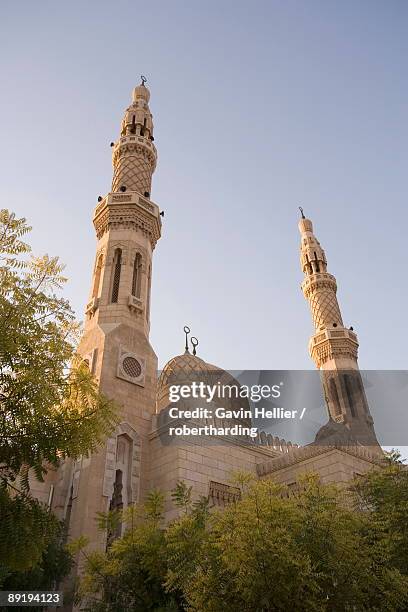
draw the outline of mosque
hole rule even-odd
[[[231,474],[237,470],[250,472],[257,478],[270,478],[296,488],[298,476],[305,472],[317,472],[322,482],[345,482],[369,469],[379,461],[380,451],[357,362],[358,342],[355,330],[344,325],[336,294],[336,278],[328,272],[325,253],[314,233],[312,222],[302,212],[299,222],[301,267],[304,274],[302,289],[311,310],[315,332],[309,343],[310,354],[320,372],[329,420],[318,432],[314,443],[302,447],[286,441],[271,433],[259,432],[256,442],[227,435],[210,444],[198,436],[176,439],[169,443],[166,434],[169,424],[169,391],[171,386],[205,378],[206,383],[239,384],[228,372],[206,362],[196,354],[196,341],[187,337],[184,352],[169,361],[158,377],[158,360],[149,340],[153,252],[162,232],[162,211],[151,198],[151,186],[157,160],[149,91],[142,77],[142,83],[134,89],[131,104],[125,111],[117,141],[112,143],[113,179],[110,193],[99,199],[92,218],[97,240],[90,295],[85,311],[85,327],[79,350],[97,380],[102,392],[120,405],[120,423],[101,449],[91,456],[63,462],[57,470],[50,471],[44,483],[32,483],[33,493],[48,504],[57,516],[66,520],[70,538],[88,537],[91,549],[105,550],[112,535],[98,530],[95,518],[97,513],[128,506],[141,501],[150,489],[161,489],[166,495],[166,520],[176,517],[169,493],[180,479],[192,487],[193,496],[206,495],[214,505],[222,506],[239,497],[239,489],[231,483]],[[238,406],[246,411],[235,423],[249,425],[247,400],[228,398],[226,405],[230,410]]]

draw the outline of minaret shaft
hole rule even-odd
[[[93,219],[97,240],[96,254],[83,334],[78,351],[88,363],[97,380],[101,391],[116,402],[119,412],[119,424],[103,446],[90,456],[64,463],[65,476],[56,489],[54,510],[62,517],[68,517],[70,537],[87,536],[94,547],[103,551],[113,535],[99,532],[95,519],[97,513],[139,502],[148,490],[149,464],[149,437],[155,406],[157,382],[157,358],[149,342],[152,265],[152,257],[155,246],[161,235],[161,219],[158,206],[150,200],[151,179],[156,165],[157,154],[153,142],[153,126],[148,105],[150,93],[143,83],[134,90],[132,103],[125,113],[119,138],[113,149],[114,174],[111,192],[98,200]]]
[[[312,222],[302,216],[299,225],[301,236],[301,266],[305,276],[302,285],[302,290],[310,305],[315,331],[309,342],[309,352],[318,369],[322,371],[322,380],[327,406],[331,419],[346,426],[358,440],[372,444],[377,444],[372,421],[358,365],[358,343],[357,336],[351,328],[347,329],[344,325],[337,297],[337,285],[335,277],[327,271],[327,260],[323,249],[314,234]]]

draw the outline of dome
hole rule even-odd
[[[188,381],[192,373],[207,371],[208,367],[205,361],[187,351],[184,354],[176,356],[166,363],[162,371],[159,381],[159,388],[173,383],[173,380],[177,379],[177,382],[181,384],[185,381]]]
[[[189,384],[195,380],[207,382],[208,364],[203,360],[187,351],[184,354],[176,356],[166,363],[162,371],[158,382],[157,393],[157,410],[159,411],[163,408],[168,406],[168,389],[170,385],[175,384],[179,385],[184,384]]]
[[[140,85],[134,88],[133,93],[133,102],[137,102],[136,101],[141,99],[148,103],[150,98],[150,93],[148,88],[143,84]]]
[[[174,357],[167,363],[163,369],[158,382],[157,393],[157,412],[159,413],[168,408],[170,403],[169,396],[169,387],[172,385],[191,385],[192,382],[203,383],[212,387],[219,384],[240,389],[240,383],[230,373],[219,367],[208,363],[187,351],[184,354]],[[250,410],[249,402],[247,398],[234,397],[221,397],[217,396],[211,404],[213,409],[216,403],[216,406],[231,411]],[[192,409],[195,405],[203,407],[203,402],[201,398],[194,399],[190,398],[187,400],[179,399],[179,406],[184,405],[185,409]],[[245,425],[250,425],[251,419],[237,417],[232,420]],[[217,420],[221,426],[221,421]]]

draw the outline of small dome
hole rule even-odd
[[[148,103],[150,98],[150,94],[149,89],[144,85],[142,84],[134,88],[133,93],[133,102],[137,102],[136,101],[141,99]]]
[[[196,380],[202,380],[205,376],[208,370],[207,364],[200,358],[186,351],[184,354],[172,358],[164,367],[159,378],[157,390],[157,406],[159,411],[164,407],[168,407],[168,389],[170,385],[175,384],[179,385],[184,384],[188,384]]]
[[[172,385],[191,385],[192,382],[203,383],[212,387],[218,384],[227,386],[240,388],[240,383],[228,372],[223,369],[208,363],[189,352],[185,352],[184,354],[174,357],[167,363],[163,369],[158,382],[157,393],[157,414],[169,407],[169,387]],[[247,398],[234,397],[222,397],[217,395],[212,404],[216,403],[218,407],[231,411],[250,410],[249,402]],[[196,399],[190,398],[187,400],[180,399],[180,406],[185,404],[185,409],[192,409],[196,404],[202,408],[204,404],[201,398]],[[250,425],[251,419],[239,418],[232,419],[241,424]]]
[[[172,383],[172,379],[177,378],[182,383],[184,379],[188,380],[192,373],[207,371],[208,367],[205,361],[189,352],[185,352],[184,354],[172,358],[164,367],[159,380],[159,388]]]

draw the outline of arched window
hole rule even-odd
[[[93,289],[92,293],[92,297],[94,298],[98,297],[101,273],[103,260],[103,256],[101,253],[98,258],[95,272]]]
[[[362,403],[364,409],[367,414],[369,413],[364,387],[360,374],[358,374],[354,380],[354,383]]]
[[[320,272],[319,262],[318,259],[317,254],[318,253],[314,252],[315,264],[317,274],[318,273]]]
[[[132,295],[135,297],[140,298],[141,294],[141,280],[142,262],[142,258],[140,254],[141,253],[137,253],[134,260],[133,270],[132,285]]]
[[[330,395],[335,414],[337,416],[341,414],[341,408],[337,389],[335,379],[331,377],[330,382]]]
[[[312,266],[309,259],[308,254],[305,255],[306,259],[306,264],[307,272],[310,274],[314,273],[313,272]]]
[[[106,550],[108,550],[113,542],[122,536],[122,522],[120,514],[124,507],[122,495],[123,487],[122,470],[116,469],[113,493],[109,506],[109,512],[117,512],[118,514],[114,523],[108,527]]]
[[[121,270],[122,260],[122,251],[119,247],[115,251],[113,265],[113,273],[111,295],[111,303],[117,303],[118,301],[119,290]]]
[[[343,378],[344,378],[344,382],[349,406],[352,417],[354,418],[356,417],[355,404],[354,406],[355,400],[355,395],[353,392],[353,377],[349,374],[345,374]]]

